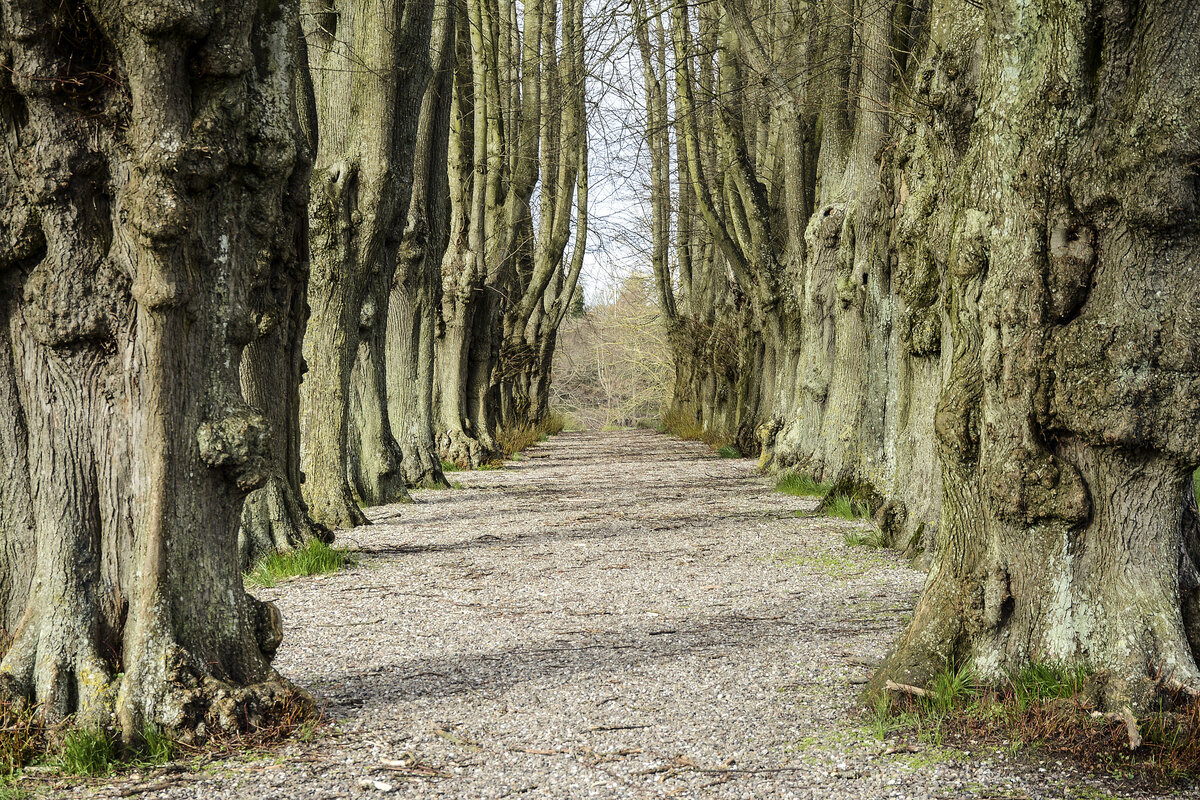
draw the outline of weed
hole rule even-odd
[[[243,576],[246,583],[254,586],[266,588],[273,587],[282,579],[335,572],[353,563],[346,550],[332,547],[318,540],[313,540],[303,548],[273,553],[260,559],[249,572]]]
[[[1011,756],[1024,749],[1073,757],[1110,776],[1162,784],[1194,780],[1200,773],[1200,700],[1162,689],[1157,709],[1143,714],[1136,720],[1142,744],[1132,753],[1124,720],[1115,715],[1095,715],[1094,688],[1108,678],[1104,673],[1090,674],[1085,666],[1044,663],[1031,664],[997,684],[978,683],[968,667],[947,668],[934,678],[922,695],[882,695],[875,699],[870,722],[876,737],[884,738],[896,731],[910,730],[923,741],[939,744],[946,738],[1003,748]]]
[[[864,502],[844,495],[838,495],[831,498],[827,498],[823,504],[823,510],[826,515],[849,520],[864,519],[869,518],[870,514],[868,505]]]
[[[778,479],[775,487],[776,491],[793,496],[810,496],[823,497],[830,488],[829,484],[821,483],[807,475],[801,474],[790,470],[783,473]]]
[[[1048,662],[1036,662],[1028,665],[1009,680],[1014,699],[1020,712],[1026,711],[1035,703],[1049,700],[1069,698],[1082,693],[1089,671],[1083,666],[1072,667]]]
[[[457,472],[463,469],[458,463],[444,460],[441,462],[442,472]]]
[[[877,528],[873,528],[868,531],[863,532],[858,530],[848,531],[843,535],[843,541],[848,547],[865,546],[874,549],[878,549],[886,546],[881,533]]]
[[[137,760],[145,765],[160,766],[170,761],[174,755],[175,743],[155,725],[147,724],[142,731],[141,739],[140,756]]]
[[[735,459],[741,459],[743,456],[739,449],[735,446],[730,444],[719,447],[716,451],[717,455],[722,458]]]
[[[11,775],[45,749],[45,739],[37,710],[31,707],[25,707],[6,701],[0,703],[0,775]]]
[[[15,783],[12,777],[0,778],[0,800],[26,800],[32,797],[30,793]]]
[[[60,746],[58,762],[62,773],[69,775],[88,776],[99,776],[109,774],[118,760],[118,745],[114,737],[106,731],[86,728],[73,728],[66,733]]]

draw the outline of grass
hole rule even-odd
[[[1031,664],[999,683],[985,683],[976,679],[969,667],[946,668],[931,682],[923,696],[887,693],[875,698],[870,728],[880,741],[895,733],[907,734],[940,747],[945,740],[999,747],[1013,754],[1027,749],[1074,758],[1096,771],[1158,785],[1200,778],[1200,699],[1164,693],[1157,706],[1136,720],[1142,744],[1132,753],[1124,720],[1095,715],[1094,688],[1108,678],[1104,673],[1091,673],[1086,667],[1043,662]]]
[[[443,460],[441,463],[443,473],[450,472],[458,472],[464,468],[455,462]]]
[[[245,582],[250,585],[265,588],[273,587],[280,581],[290,578],[335,572],[353,563],[346,549],[334,548],[318,540],[312,540],[305,547],[289,551],[277,552],[260,559],[244,577]]]
[[[867,531],[861,531],[857,530],[849,531],[843,534],[843,541],[848,547],[865,546],[873,549],[877,549],[885,547],[881,532],[877,528],[873,528]]]
[[[743,455],[733,444],[734,436],[727,431],[715,431],[708,428],[700,421],[693,408],[672,407],[662,415],[660,432],[668,433],[687,441],[699,441],[705,443],[722,457],[729,458],[739,458]],[[738,454],[736,455],[727,455],[721,451]]]
[[[831,498],[827,498],[823,504],[823,510],[826,515],[851,520],[866,519],[870,517],[870,511],[866,502],[843,495],[837,495]]]
[[[550,436],[559,434],[567,427],[568,421],[566,416],[556,411],[552,411],[543,419],[535,423],[521,423],[513,426],[503,427],[497,430],[496,442],[506,458],[510,458],[537,443],[547,441]]]
[[[97,776],[106,775],[113,771],[115,763],[119,760],[119,750],[117,741],[106,731],[83,728],[77,728],[67,732],[63,738],[59,754],[58,765],[61,772],[68,775],[85,776]]]
[[[807,475],[790,470],[785,472],[778,478],[775,488],[778,492],[793,496],[822,497],[829,491],[830,485],[819,482]]]

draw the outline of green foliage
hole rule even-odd
[[[1087,667],[1080,666],[1070,666],[1048,662],[1030,663],[1009,680],[1013,696],[1019,709],[1024,711],[1036,703],[1054,699],[1065,699],[1077,695],[1082,691],[1088,675]]]
[[[743,457],[739,449],[731,444],[719,447],[716,451],[717,455],[722,458],[735,459],[739,459]]]
[[[935,709],[944,714],[952,710],[965,708],[975,701],[976,693],[976,683],[969,665],[965,664],[955,669],[949,668],[940,673],[934,680],[929,690],[929,697]]]
[[[789,495],[796,496],[823,497],[828,491],[831,485],[818,482],[809,476],[789,470],[783,473],[778,479],[775,487],[776,491]]]
[[[0,778],[0,800],[25,800],[32,797],[30,793],[14,782],[13,777],[8,777]]]
[[[118,759],[118,745],[114,737],[106,731],[83,728],[75,728],[68,731],[63,738],[59,752],[58,765],[62,773],[69,775],[90,776],[106,775],[112,771]]]
[[[304,547],[294,550],[274,553],[259,560],[250,571],[244,575],[245,582],[250,585],[267,588],[275,586],[280,580],[296,577],[335,572],[352,563],[347,550],[339,548],[333,548],[318,540],[313,540]]]
[[[826,500],[824,504],[824,514],[849,520],[864,519],[869,518],[870,514],[868,505],[864,502],[844,495],[838,495]]]
[[[885,547],[882,534],[876,527],[866,531],[855,530],[846,532],[843,536],[843,540],[846,545],[850,547],[861,546],[877,549]]]
[[[460,471],[464,468],[454,462],[444,460],[441,462],[442,472],[455,472]]]
[[[144,764],[158,766],[170,762],[174,754],[175,743],[156,726],[148,724],[142,730],[140,753],[137,760]]]

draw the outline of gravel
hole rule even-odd
[[[872,732],[871,715],[857,706],[862,684],[900,630],[924,579],[891,552],[844,545],[843,533],[868,524],[810,516],[816,501],[778,495],[748,460],[718,459],[704,446],[645,431],[561,434],[501,470],[451,474],[464,489],[414,492],[417,503],[372,509],[372,524],[340,536],[359,555],[356,567],[338,574],[294,580],[258,593],[281,607],[287,629],[276,667],[322,702],[330,724],[316,740],[162,779],[140,776],[67,789],[62,794],[167,798],[814,798],[1096,798],[1109,796],[1097,780],[1061,761],[1013,760],[990,748],[968,753],[915,742],[911,752],[890,753]]]

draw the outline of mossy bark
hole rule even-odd
[[[385,345],[387,310],[403,225],[410,201],[414,147],[420,106],[430,75],[428,47],[434,0],[410,0],[369,6],[353,0],[330,3],[314,0],[306,5],[305,26],[315,118],[316,153],[309,210],[312,265],[308,296],[311,313],[303,347],[308,372],[301,388],[301,454],[304,496],[316,521],[334,530],[366,523],[358,504],[370,505],[406,499],[400,452],[388,417]]]
[[[0,672],[6,693],[39,705],[49,720],[118,727],[131,740],[150,723],[185,741],[265,722],[296,694],[268,663],[282,635],[279,613],[244,593],[236,537],[246,493],[266,482],[274,462],[268,419],[242,398],[238,364],[256,329],[252,298],[286,273],[294,228],[282,218],[307,165],[295,106],[299,9],[292,3],[225,14],[205,2],[48,5],[22,0],[3,4],[0,146],[7,169],[0,173],[1,254],[0,400],[5,406],[3,467],[15,480],[2,491],[6,619],[15,621]]]

